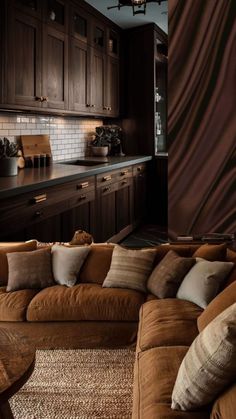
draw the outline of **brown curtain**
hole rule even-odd
[[[202,234],[212,232],[236,232],[236,0],[169,0],[169,58],[168,81],[168,130],[169,152],[168,186],[169,190],[169,235],[172,239],[179,234]]]

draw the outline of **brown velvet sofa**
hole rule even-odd
[[[213,414],[210,409],[187,413],[170,410],[171,395],[179,367],[190,345],[198,333],[197,318],[202,313],[202,309],[192,303],[174,298],[159,300],[153,296],[126,289],[102,288],[102,284],[109,269],[114,245],[93,245],[80,274],[78,284],[71,288],[59,285],[41,290],[25,290],[10,292],[6,292],[6,287],[0,287],[0,327],[5,327],[10,330],[20,331],[31,339],[38,348],[69,348],[118,347],[136,344],[136,356],[134,372],[134,384],[133,419],[203,419],[207,418],[216,419],[233,419],[236,407],[232,411],[232,400],[236,393],[236,386],[232,395],[228,395],[222,412],[222,403],[215,405]],[[174,246],[166,245],[157,247],[157,254],[155,263],[158,263],[169,250],[173,249],[181,256],[192,256],[198,245],[182,245]],[[236,262],[236,253],[227,249],[226,260]]]

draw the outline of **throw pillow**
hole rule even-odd
[[[56,244],[52,246],[51,253],[52,251],[52,264],[54,279],[56,283],[70,287],[74,286],[77,280],[77,277],[82,266],[90,250],[89,246],[70,247]]]
[[[183,278],[196,262],[195,258],[188,258],[182,257],[172,250],[171,249],[155,268],[151,274],[147,282],[147,287],[148,291],[159,298],[171,298],[175,297],[178,289]]]
[[[132,289],[143,292],[147,292],[146,287],[146,282],[152,270],[154,260],[157,252],[153,249],[132,250],[123,248],[117,245],[113,251],[110,269],[103,283],[103,287],[120,288],[125,288]]]
[[[200,258],[196,258],[196,263],[184,278],[181,284],[176,296],[177,298],[193,302],[204,309],[217,294],[220,288],[220,286],[231,270],[234,265],[232,262],[218,262],[220,261],[211,262]]]
[[[227,308],[231,305],[236,302],[236,281],[222,291],[219,295],[215,297],[207,307],[198,318],[197,321],[198,327],[199,333],[216,317]]]
[[[235,379],[236,369],[236,302],[217,317],[199,334],[190,347],[181,364],[174,387],[172,395],[172,403],[171,408],[178,410],[194,410],[213,401],[220,392]]]
[[[80,272],[79,277],[79,282],[86,283],[93,283],[102,284],[105,279],[108,272],[110,268],[112,256],[114,245],[108,244],[96,244],[91,244],[89,254]]]
[[[225,243],[223,243],[219,245],[213,245],[209,244],[205,244],[200,246],[194,253],[192,257],[197,257],[205,259],[211,261],[225,261],[226,257],[227,247]]]
[[[33,251],[37,249],[37,242],[36,240],[32,240],[27,242],[18,244],[16,243],[1,243],[0,246],[0,286],[6,286],[8,281],[8,266],[7,253],[18,252],[22,252]]]
[[[51,266],[51,253],[50,249],[41,249],[30,252],[26,252],[8,253],[7,256],[8,261],[9,273],[7,288],[6,291],[14,291],[24,289],[40,289],[54,285],[55,285],[53,278]]]

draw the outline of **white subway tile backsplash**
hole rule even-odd
[[[0,138],[7,137],[11,142],[19,139],[20,135],[30,135],[47,134],[50,138],[53,159],[57,161],[80,157],[84,157],[88,149],[88,145],[97,126],[102,125],[102,121],[98,119],[94,120],[82,119],[78,118],[46,116],[5,114],[0,112]]]

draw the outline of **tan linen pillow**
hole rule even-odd
[[[41,249],[30,252],[25,252],[9,253],[7,254],[9,273],[7,288],[6,291],[14,291],[24,289],[40,289],[55,285],[53,278],[51,266],[51,253],[50,249]]]
[[[197,257],[205,259],[211,261],[225,261],[226,257],[227,247],[226,243],[224,243],[217,245],[208,244],[206,243],[198,248],[193,254],[192,257],[196,258]]]
[[[18,243],[20,244],[14,243],[0,243],[0,286],[4,286],[7,285],[8,279],[8,266],[7,253],[18,252],[22,252],[33,251],[37,249],[37,240],[30,240],[30,241],[23,243]]]
[[[159,298],[171,298],[175,297],[178,289],[183,278],[196,262],[195,258],[188,258],[182,257],[172,250],[171,249],[155,268],[148,279],[147,283],[147,287],[148,291]]]
[[[146,282],[152,270],[153,264],[156,254],[155,249],[151,249],[133,250],[123,248],[117,244],[113,251],[110,269],[103,283],[103,287],[120,288],[125,288],[132,289],[143,292],[147,292],[146,287]]]
[[[197,321],[198,329],[200,333],[215,317],[216,317],[227,308],[236,302],[236,282],[234,282],[226,288],[218,295],[214,298],[211,302],[198,318]]]
[[[199,334],[190,347],[181,364],[174,387],[172,395],[172,403],[171,408],[177,410],[194,410],[211,402],[216,398],[221,391],[235,379],[236,369],[236,302],[224,311],[218,316]]]
[[[219,291],[221,285],[232,269],[234,265],[233,262],[208,261],[201,258],[196,258],[196,263],[184,278],[180,286],[176,296],[179,299],[187,300],[196,304],[202,308],[205,308],[210,302],[216,296]]]
[[[51,253],[52,251],[52,266],[54,278],[55,282],[61,285],[65,285],[71,287],[75,285],[80,270],[90,250],[90,246],[74,246],[70,247],[56,244],[52,246]]]

